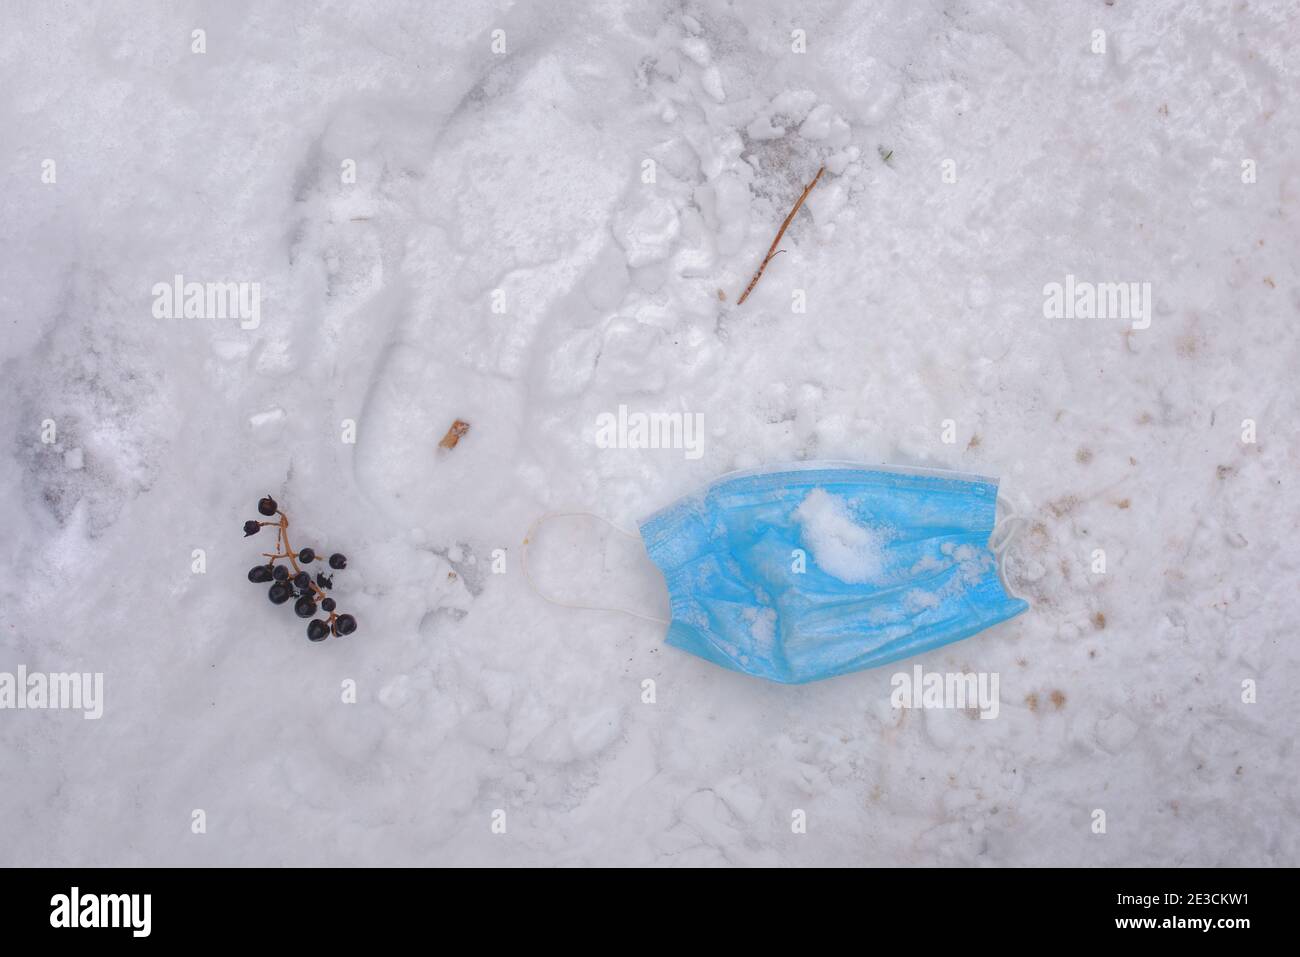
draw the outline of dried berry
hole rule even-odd
[[[264,553],[269,561],[251,568],[246,575],[251,583],[270,584],[267,594],[273,604],[284,604],[293,599],[295,612],[300,618],[311,619],[307,628],[308,638],[314,642],[323,641],[332,634],[341,636],[354,633],[358,625],[353,615],[336,613],[337,604],[334,598],[325,595],[325,589],[334,587],[332,574],[316,573],[314,582],[311,573],[300,566],[313,564],[319,557],[315,549],[306,547],[295,553],[288,539],[289,520],[269,494],[257,503],[259,513],[268,517],[277,516],[275,521],[250,520],[244,523],[245,536],[255,534],[265,525],[276,529],[275,551]],[[346,568],[347,560],[343,553],[335,552],[328,559],[329,567],[336,571]],[[321,608],[329,617],[318,620],[314,617]]]

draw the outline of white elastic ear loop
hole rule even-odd
[[[1004,517],[996,523],[990,535],[989,546],[996,556],[998,574],[1004,589],[1008,594],[1012,594],[1005,573],[1005,561],[1010,544],[1023,527],[1028,524],[1028,520],[1017,513],[1009,500],[999,494],[996,502],[1001,505],[1005,513]]]
[[[670,621],[626,608],[613,606],[600,606],[568,602],[548,596],[539,589],[532,577],[527,561],[528,547],[537,529],[546,522],[556,518],[569,517],[588,517],[602,522],[621,535],[639,541],[640,536],[619,527],[602,516],[586,511],[569,511],[563,512],[545,513],[537,518],[528,529],[523,540],[521,554],[521,562],[526,580],[531,590],[546,602],[562,607],[582,610],[619,612],[644,620],[667,625]]]

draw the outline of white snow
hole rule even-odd
[[[0,670],[103,672],[104,714],[0,709],[0,864],[643,864],[1300,864],[1296,759],[1297,472],[1300,165],[1298,31],[1293,2],[948,4],[919,2],[389,2],[331,8],[292,5],[4,4],[0,10],[0,322],[0,497]],[[996,474],[1027,523],[1006,564],[1012,589],[1034,605],[1014,621],[917,659],[929,671],[998,672],[1002,706],[995,720],[889,709],[891,666],[803,687],[773,686],[667,648],[653,622],[546,605],[523,582],[518,547],[538,513],[586,508],[625,527],[727,471],[819,457]],[[290,514],[294,543],[349,554],[336,594],[361,625],[352,638],[309,644],[301,622],[244,579],[262,544],[239,531],[268,491]],[[577,520],[546,528],[539,567],[564,597],[665,615],[664,586],[634,541]],[[1152,284],[1150,328],[1122,319],[1045,319],[1042,290],[1067,278]],[[617,408],[704,415],[704,452],[595,447],[595,422]],[[154,318],[151,288],[178,275],[201,283],[259,283],[259,321]],[[827,168],[747,303],[735,303],[797,196],[821,165]],[[825,561],[860,575],[871,545],[839,528]],[[457,417],[472,427],[451,452],[435,446]]]
[[[823,489],[813,489],[795,510],[795,517],[802,529],[803,539],[811,547],[811,557],[818,568],[843,582],[865,583],[879,577],[884,564],[884,549],[889,541],[887,531],[865,525],[854,516],[841,498]]]

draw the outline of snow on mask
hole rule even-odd
[[[1007,593],[1002,582],[998,558],[990,547],[998,498],[995,480],[944,472],[820,464],[783,467],[725,477],[649,517],[639,528],[648,555],[665,576],[671,608],[666,643],[724,667],[782,683],[803,683],[889,663],[963,639],[1027,610],[1028,603]]]

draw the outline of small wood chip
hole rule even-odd
[[[459,441],[468,431],[470,427],[469,423],[457,418],[452,424],[444,436],[439,443],[439,448],[452,449],[457,445]]]

